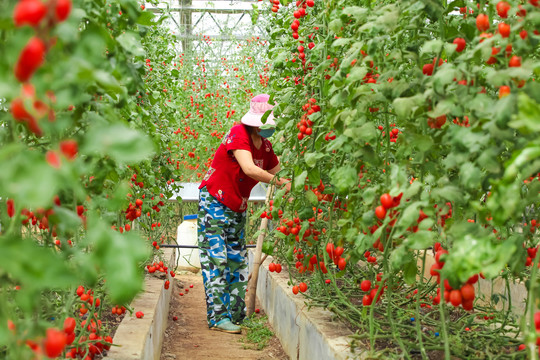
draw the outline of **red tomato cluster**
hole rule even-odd
[[[344,251],[343,247],[339,246],[335,247],[333,243],[328,243],[326,247],[326,251],[329,256],[333,261],[336,266],[341,270],[345,269],[347,264],[346,259],[342,257]]]
[[[285,235],[293,234],[297,237],[297,241],[299,241],[298,235],[302,227],[300,223],[300,219],[296,216],[293,220],[285,219],[281,219],[281,223],[283,224],[276,229]]]
[[[322,181],[323,180],[321,180],[318,186],[314,188],[310,187],[312,186],[305,185],[304,188],[306,191],[310,190],[317,196],[317,200],[320,202],[328,202],[332,201],[334,194],[332,193],[323,194],[326,188]]]
[[[445,114],[440,116],[434,119],[432,118],[428,118],[427,122],[429,127],[433,129],[439,129],[445,124],[447,119]]]
[[[321,110],[319,105],[315,105],[316,103],[316,99],[310,98],[307,103],[302,106],[302,110],[306,112],[302,116],[301,121],[297,123],[297,127],[299,131],[298,135],[298,139],[301,140],[306,136],[311,135],[313,131],[312,127],[313,123],[309,118],[309,116]],[[303,50],[303,46],[299,46]]]
[[[60,148],[60,152],[69,160],[73,160],[75,159],[78,152],[78,144],[75,140],[69,139],[67,140],[61,141],[59,145]]]
[[[418,224],[428,217],[421,208],[419,211],[419,216],[417,220],[417,224]],[[409,231],[416,232],[418,231],[418,225],[416,225],[411,227],[410,226],[407,230]],[[429,230],[431,230],[430,228]]]
[[[45,155],[46,160],[53,168],[58,169],[61,167],[62,157],[61,159],[61,154],[69,161],[74,161],[78,152],[78,143],[74,140],[65,140],[60,142],[59,146],[59,150],[51,150],[47,151],[46,156]],[[55,113],[50,110],[53,115],[53,117]],[[28,129],[31,129],[30,125]]]
[[[67,339],[68,335],[63,331],[53,328],[49,328],[46,332],[46,337],[43,343],[43,348],[46,355],[50,358],[55,358],[61,355],[64,350],[66,346],[68,341]],[[74,333],[73,336],[74,339]]]
[[[126,219],[130,221],[133,221],[138,218],[142,215],[142,210],[143,200],[141,199],[136,199],[135,204],[130,203],[128,207],[125,212],[126,214]]]
[[[527,248],[527,255],[526,259],[525,266],[531,266],[537,254],[538,248],[538,246],[534,247],[531,247]],[[531,223],[531,229],[534,229],[534,227]],[[538,265],[540,268],[540,263]]]
[[[272,12],[278,12],[280,3],[279,0],[269,0],[272,5],[272,9],[271,7]]]
[[[125,314],[126,310],[127,309],[123,306],[116,305],[111,309],[111,313],[114,315],[118,315],[119,316],[123,314]]]
[[[447,220],[452,217],[452,205],[449,201],[445,204],[448,209],[445,214],[444,212],[445,208],[439,208],[438,213],[438,218],[439,216],[438,222],[441,227],[445,227],[446,220]],[[435,203],[434,208],[438,208],[438,207],[437,203],[436,205]]]
[[[530,177],[529,178],[524,180],[525,185],[526,184],[531,182],[535,180],[536,177],[536,180],[540,181],[540,173],[535,174],[537,175],[532,174],[534,175]],[[535,221],[536,223],[536,220]]]
[[[133,174],[133,176],[131,178],[132,186],[134,185],[140,187],[138,188],[143,188],[144,186],[143,182],[137,182],[137,174]]]
[[[149,264],[146,266],[149,273],[153,273],[157,271],[164,273],[166,273],[168,269],[168,267],[164,265],[163,261],[158,261],[160,262],[154,262],[153,264]]]
[[[44,102],[37,97],[35,89],[33,85],[29,83],[22,84],[21,95],[13,100],[10,107],[11,112],[15,121],[22,123],[35,135],[38,137],[44,135],[38,123],[38,120],[47,117],[50,122],[55,121],[55,114],[50,105],[55,102],[55,98],[52,92],[47,92],[47,103]],[[27,107],[27,104],[31,105],[31,107]]]
[[[468,116],[464,116],[462,121],[458,118],[455,118],[453,121],[453,123],[459,126],[466,127],[470,127],[469,118]]]
[[[390,138],[390,142],[397,142],[398,135],[401,133],[397,127],[396,128],[396,124],[392,124],[389,126],[393,128],[389,131]],[[382,137],[385,137],[386,133],[383,126],[379,124],[378,129],[379,130],[380,130],[382,134]]]
[[[465,310],[469,311],[473,309],[473,304],[475,296],[475,290],[473,285],[478,281],[479,275],[473,275],[468,280],[460,289],[454,289],[445,278],[444,285],[444,299],[447,303],[450,302],[453,306],[457,307],[461,305]],[[431,275],[436,277],[438,285],[440,283],[440,271],[444,266],[445,263],[442,257],[449,252],[443,248],[440,243],[436,243],[434,247],[435,253],[435,259],[436,263],[431,266],[430,273]],[[439,304],[441,299],[440,288],[437,288],[437,296],[433,300],[433,304],[435,305]]]
[[[6,210],[9,217],[11,218],[15,215],[15,211],[14,200],[12,199],[7,199],[6,202]]]
[[[377,297],[376,302],[380,301],[380,299],[384,292],[385,286],[379,290],[380,287],[379,284],[382,280],[382,272],[377,275],[377,283],[372,288],[372,284],[370,280],[363,280],[360,284],[360,289],[364,292],[368,292],[362,297],[362,302],[363,306],[370,306],[373,302],[373,300]],[[377,292],[380,294],[377,296]]]
[[[313,8],[314,4],[314,0],[297,0],[296,5],[298,9],[292,14],[295,18],[291,25],[292,35],[294,39],[298,39],[299,37],[298,30],[300,25],[300,21],[298,19],[302,18],[303,17],[307,15],[306,10],[308,6]],[[305,59],[302,59],[302,63],[305,64]],[[274,0],[274,4],[275,2],[277,0]]]
[[[432,62],[430,63],[425,64],[422,69],[423,74],[427,76],[431,76],[432,75],[435,68],[436,62],[437,62],[437,58],[434,58]],[[439,58],[438,67],[442,66],[444,62],[443,59]]]
[[[273,219],[272,210],[273,212],[273,200],[270,200],[269,203],[269,210],[267,211],[263,211],[263,212],[260,217],[261,218]],[[278,215],[281,219],[281,215],[283,214],[283,211],[280,209],[279,208]]]
[[[33,226],[37,225],[40,230],[51,231],[51,235],[54,237],[58,236],[56,229],[56,225],[50,226],[49,221],[49,217],[54,214],[54,209],[50,208],[46,209],[40,208],[33,212],[25,208],[21,210],[21,214],[27,218],[22,220],[23,225],[31,224]],[[85,210],[83,205],[78,205],[76,208],[77,214],[81,220],[84,226],[86,227],[86,217],[84,214]],[[13,201],[8,199],[7,204],[8,216],[13,210],[13,216],[14,214]],[[61,206],[60,198],[55,195],[54,202],[56,206]],[[56,245],[60,246],[61,244],[60,240],[56,239],[55,242]],[[67,243],[72,246],[72,241],[68,239]]]
[[[93,294],[93,289],[88,289],[85,293],[85,289],[82,285],[77,288],[76,293],[79,297],[82,302],[80,310],[81,315],[85,315],[88,311],[88,307],[87,309],[85,303],[87,303],[91,306],[98,307],[100,306],[101,301],[98,297],[94,299]]]
[[[375,264],[377,263],[377,259],[376,257],[371,255],[371,252],[366,250],[364,254],[364,256],[367,262],[371,264]],[[379,240],[378,240],[372,245],[377,249],[379,249],[380,246],[384,251],[384,248],[382,244],[381,245]],[[377,246],[376,248],[375,246],[376,244]]]
[[[195,131],[195,129],[191,129],[190,126],[186,125],[183,130],[179,128],[175,131],[174,130],[174,134],[179,134],[183,135],[183,140],[187,140],[191,137],[196,140],[199,136],[199,132]],[[227,116],[225,117],[229,118],[233,113],[234,115],[234,110],[232,110],[231,111],[227,111]],[[232,111],[232,113],[232,114],[229,113]]]
[[[457,52],[461,52],[465,49],[466,45],[466,43],[465,39],[461,38],[455,38],[453,42],[456,46],[456,50]]]
[[[317,255],[307,256],[309,260],[306,268],[301,261],[304,257],[301,249],[297,249],[297,260],[296,267],[299,271],[299,273],[303,273],[307,271],[313,272],[316,269],[318,269],[324,274],[328,273],[326,266],[324,261],[318,261]],[[319,256],[319,259],[322,259],[322,256]]]
[[[378,219],[382,220],[386,217],[387,213],[387,210],[399,206],[403,193],[401,193],[397,196],[393,197],[387,193],[382,195],[381,194],[380,201],[381,205],[377,206],[375,210],[375,214]]]
[[[268,267],[269,271],[272,272],[280,273],[282,271],[282,267],[281,264],[277,263],[270,263]]]
[[[536,222],[538,221],[536,219],[532,219],[530,222],[530,226],[529,230],[532,234],[533,233],[536,231],[536,228],[540,227],[540,222]],[[524,226],[527,226],[527,224],[524,224]]]
[[[13,21],[17,27],[28,25],[34,28],[35,34],[28,42],[22,50],[15,66],[15,76],[23,85],[21,97],[15,98],[11,104],[11,111],[15,120],[24,124],[35,135],[39,137],[42,136],[42,131],[38,123],[39,120],[47,115],[50,121],[54,121],[55,117],[53,110],[41,100],[37,98],[33,86],[27,82],[31,79],[36,70],[40,68],[44,61],[45,56],[50,46],[42,35],[49,31],[56,24],[65,20],[68,16],[71,10],[71,0],[51,1],[44,3],[40,0],[27,0],[18,2],[14,9],[13,16]],[[49,102],[54,102],[54,95],[48,92]],[[48,11],[51,6],[55,6],[54,11]],[[31,104],[31,108],[26,107],[27,103]]]
[[[56,358],[60,356],[65,352],[65,358],[71,359],[84,358],[86,360],[94,359],[95,355],[101,354],[104,350],[109,350],[113,339],[109,336],[102,336],[98,334],[101,332],[101,320],[95,321],[96,313],[90,321],[84,319],[77,327],[77,319],[68,316],[64,321],[62,330],[51,328],[47,329],[45,337],[41,343],[31,340],[26,341],[27,346],[37,353],[43,353],[49,358]],[[93,299],[91,290],[86,291],[82,285],[77,290],[77,294],[83,302],[93,303],[95,307],[99,306],[99,298]],[[15,332],[16,328],[12,321],[8,321],[8,326],[11,331]],[[85,308],[81,308],[81,316],[89,310]],[[78,344],[73,345],[76,339]]]
[[[306,291],[308,287],[306,283],[302,282],[298,285],[296,285],[292,287],[292,291],[295,295],[299,293],[297,292],[302,292],[302,293]]]
[[[332,129],[330,132],[325,135],[325,141],[329,141],[334,140],[336,139],[336,135],[334,133]]]
[[[166,206],[165,205],[165,204],[161,199],[157,204],[152,206],[152,209],[156,211],[156,212],[160,212],[160,207]],[[152,199],[153,201],[153,198]]]

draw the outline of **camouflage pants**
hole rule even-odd
[[[204,186],[200,191],[199,197],[198,226],[198,243],[200,254],[200,260],[206,296],[207,312],[207,320],[210,328],[222,319],[229,318],[234,323],[239,323],[244,319],[246,310],[245,305],[245,298],[248,274],[247,254],[244,237],[244,231],[246,220],[246,213],[236,213],[212,197]]]

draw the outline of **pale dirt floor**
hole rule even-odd
[[[259,360],[290,360],[284,352],[278,339],[274,336],[263,350],[246,349],[246,347],[255,345],[242,342],[246,334],[246,329],[240,334],[229,334],[209,329],[206,320],[206,307],[202,277],[200,274],[177,274],[172,288],[173,292],[171,301],[167,327],[162,351],[161,360],[183,359],[196,360],[214,359],[219,360],[240,360],[244,359]],[[173,320],[173,316],[177,316],[177,321]],[[189,290],[186,294],[185,288]],[[188,287],[193,284],[193,288]],[[180,296],[181,291],[184,295]]]

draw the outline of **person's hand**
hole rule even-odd
[[[284,184],[286,190],[286,194],[290,192],[291,190],[291,181],[289,180],[288,182]]]
[[[286,190],[285,196],[286,195],[291,192],[291,184],[292,184],[290,180],[288,178],[287,181],[284,185],[284,186]],[[288,200],[289,203],[292,203],[294,199],[293,197],[289,197]]]

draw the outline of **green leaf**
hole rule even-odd
[[[298,217],[302,220],[306,220],[313,217],[314,215],[313,209],[310,207],[305,207],[298,213]]]
[[[362,192],[362,197],[364,202],[367,203],[371,203],[374,201],[376,194],[376,188],[374,187],[366,187]]]
[[[421,181],[413,181],[411,185],[405,190],[403,197],[406,199],[410,199],[414,196],[421,190],[422,186],[423,185],[419,182]]]
[[[334,41],[331,46],[334,47],[342,47],[346,45],[350,42],[351,42],[351,39],[345,38],[339,38]]]
[[[108,72],[100,70],[96,70],[92,72],[92,76],[98,85],[106,91],[111,97],[115,99],[119,99],[119,95],[123,94],[125,92],[125,88],[122,86],[120,84],[115,77],[114,77]]]
[[[458,76],[458,72],[452,65],[448,64],[443,64],[442,66],[437,68],[437,70],[433,76],[433,82],[438,86],[444,86],[453,83],[455,78]],[[451,106],[449,110],[453,109]],[[433,117],[439,116],[438,114]]]
[[[362,20],[366,18],[369,13],[368,9],[356,6],[347,6],[349,7],[345,7],[342,11],[343,14],[351,16],[357,19],[358,20]]]
[[[435,232],[426,230],[418,230],[418,231],[409,235],[406,241],[406,246],[411,249],[416,250],[423,250],[433,245],[435,237]]]
[[[316,195],[315,195],[313,191],[306,191],[305,196],[308,202],[312,204],[311,205],[315,206],[318,204],[318,200]]]
[[[304,171],[298,175],[297,174],[294,178],[294,186],[295,190],[298,190],[303,189],[308,172],[306,171]]]
[[[274,245],[272,241],[264,241],[262,245],[262,252],[265,254],[272,256],[274,251]]]
[[[411,285],[415,283],[418,270],[416,260],[413,256],[412,259],[404,264],[402,268],[404,279],[407,284]]]
[[[261,122],[264,124],[266,124],[266,122],[269,116],[272,112],[272,109],[268,110],[263,114],[263,115],[261,119]]]
[[[448,185],[442,188],[437,188],[432,190],[432,196],[436,199],[440,198],[444,199],[448,201],[455,201],[462,198],[463,196],[462,191],[457,187],[450,185]]]
[[[536,132],[540,132],[540,105],[524,93],[518,93],[518,105],[519,113],[512,115],[512,121],[509,122],[508,126],[519,130],[521,133],[528,134]]]
[[[330,173],[331,181],[332,185],[336,187],[336,188],[339,193],[345,193],[349,191],[357,184],[358,180],[358,176],[357,172],[355,168],[351,166],[344,166],[337,169],[333,169]]]
[[[317,186],[320,184],[320,179],[321,181],[320,175],[320,171],[319,167],[315,167],[311,169],[310,169],[308,173],[308,178],[309,184],[316,187]]]
[[[482,173],[479,168],[477,168],[474,164],[470,162],[465,162],[460,168],[460,180],[463,185],[468,188],[476,188],[480,187],[482,178],[483,178]]]
[[[304,156],[306,164],[306,165],[311,168],[315,167],[318,163],[324,156],[324,154],[322,153],[308,153]]]
[[[149,138],[139,131],[132,129],[120,124],[108,125],[98,124],[94,124],[88,133],[88,141],[83,148],[83,152],[92,153],[97,153],[105,156],[109,156],[117,161],[125,163],[135,163],[150,158],[154,153],[154,145]]]
[[[431,54],[438,55],[443,45],[443,41],[438,39],[434,39],[436,40],[432,40],[425,42],[421,49],[420,54]]]
[[[328,26],[331,31],[336,34],[340,33],[343,25],[340,19],[335,19],[331,21]]]
[[[390,257],[390,263],[393,271],[398,271],[402,269],[404,264],[411,263],[414,259],[412,252],[408,250],[405,246],[399,246],[391,252]]]
[[[147,259],[150,254],[149,248],[146,242],[134,231],[128,232],[121,234],[111,229],[101,220],[90,214],[88,217],[88,240],[93,247],[93,253],[91,254],[93,261],[104,273],[106,281],[105,284],[114,303],[126,303],[132,300],[136,294],[142,290],[143,280],[142,262]]]
[[[425,207],[425,204],[422,202],[414,202],[410,204],[408,204],[408,205],[403,212],[397,224],[399,226],[405,228],[407,228],[413,224],[418,219],[419,213],[419,208],[421,207]]]
[[[142,11],[137,21],[138,24],[148,26],[154,25],[154,24],[153,20],[155,16],[152,12],[148,11]]]
[[[481,272],[488,278],[493,278],[500,275],[500,271],[504,268],[516,250],[516,240],[511,238],[499,243],[495,236],[489,229],[483,229],[480,224],[463,222],[452,226],[452,233],[453,243],[452,250],[446,258],[443,274],[456,286],[465,282],[471,276]]]
[[[2,164],[0,174],[0,187],[3,195],[13,199],[18,203],[29,208],[37,208],[41,207],[45,208],[51,205],[54,195],[58,193],[59,186],[62,182],[59,177],[58,170],[51,167],[45,160],[45,154],[35,151],[31,151],[17,143],[0,147],[0,164]]]
[[[344,135],[349,137],[355,140],[360,143],[369,142],[375,140],[378,134],[372,123],[366,123],[360,127],[354,128],[349,128],[344,131]]]
[[[435,118],[450,113],[455,107],[455,103],[452,101],[447,100],[443,100],[439,102],[433,110],[428,112],[428,116]]]
[[[140,38],[138,34],[130,31],[127,31],[116,38],[124,50],[136,56],[144,56],[146,52],[145,51],[142,46]]]
[[[530,145],[523,149],[518,150],[513,154],[512,159],[507,166],[502,180],[509,182],[514,180],[518,174],[521,169],[532,161],[540,158],[540,146]],[[531,174],[523,174],[523,176],[528,176]]]
[[[429,150],[434,144],[433,140],[431,136],[424,135],[422,134],[406,133],[405,132],[404,137],[407,143],[418,149],[420,151],[425,152]]]
[[[346,84],[350,84],[357,81],[361,81],[366,75],[368,71],[367,67],[361,66],[356,66],[351,69],[351,70],[348,77],[346,78],[345,82]]]
[[[418,94],[411,97],[402,98],[398,98],[393,101],[393,106],[395,110],[398,117],[403,118],[409,118],[413,113],[419,106],[423,105],[424,101],[423,94]]]
[[[28,287],[35,290],[46,289],[59,289],[66,288],[75,284],[77,280],[76,273],[73,269],[69,268],[68,263],[62,256],[51,247],[41,245],[29,239],[2,237],[0,244],[2,251],[0,251],[0,273],[8,274],[11,278],[16,280],[23,287]]]

